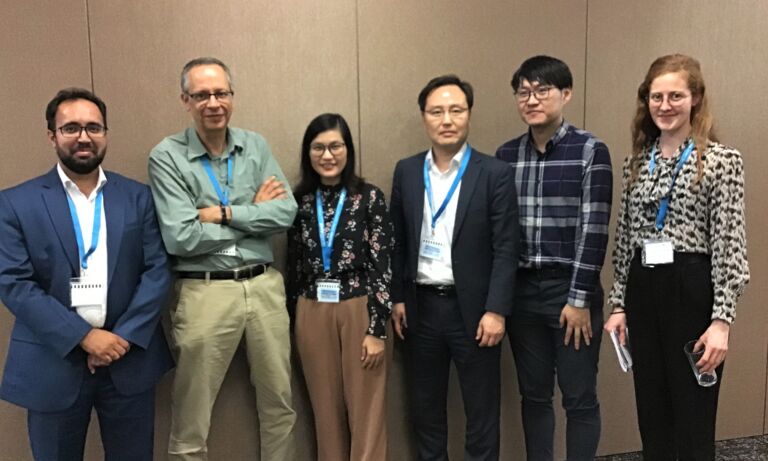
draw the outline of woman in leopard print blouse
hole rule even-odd
[[[618,331],[622,343],[626,340],[626,327],[630,325],[636,399],[644,459],[661,460],[714,460],[714,441],[717,400],[728,343],[730,324],[734,321],[736,303],[749,279],[746,251],[743,168],[741,155],[738,151],[717,142],[699,63],[689,56],[669,55],[655,60],[638,90],[638,106],[632,129],[633,152],[623,164],[623,185],[614,253],[615,281],[608,300],[614,308],[604,328],[607,332]],[[697,339],[695,350],[704,349],[704,356],[696,365],[704,372],[716,370],[720,381],[708,389],[697,384],[683,351],[684,343]],[[659,254],[661,261],[653,266],[643,263],[642,250],[648,240],[670,242],[674,251]],[[668,204],[666,216],[663,211],[665,198]]]

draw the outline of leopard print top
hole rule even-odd
[[[711,254],[712,278],[715,296],[711,319],[720,319],[730,323],[734,321],[737,301],[749,280],[749,272],[746,249],[743,165],[741,154],[735,149],[710,141],[703,156],[704,174],[700,182],[696,183],[696,155],[690,155],[676,181],[662,235],[672,240],[675,251]],[[618,224],[615,236],[616,244],[613,255],[615,280],[609,296],[609,304],[623,307],[626,284],[631,260],[644,239],[659,237],[654,225],[659,201],[669,190],[674,170],[688,141],[685,141],[670,159],[663,159],[657,153],[657,167],[652,175],[649,170],[651,149],[645,151],[635,181],[630,185],[629,157],[624,161],[622,194],[618,215]]]

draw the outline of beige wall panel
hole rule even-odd
[[[46,105],[59,89],[70,86],[91,87],[87,26],[84,0],[62,0],[54,3],[40,0],[26,1],[1,0],[0,5],[0,81],[0,97],[4,102],[4,115],[0,130],[0,136],[4,141],[4,166],[0,170],[0,188],[6,188],[46,172],[56,163],[56,154],[47,139],[44,113]],[[25,410],[2,401],[0,407],[0,460],[17,460],[32,459],[27,439]],[[0,371],[4,365],[13,319],[9,311],[0,304]]]
[[[476,149],[492,154],[501,143],[524,132],[524,127],[515,108],[509,83],[513,72],[526,57],[542,53],[555,55],[568,62],[574,75],[576,92],[567,112],[568,119],[579,125],[583,123],[586,1],[557,1],[527,2],[490,1],[483,2],[441,1],[412,2],[403,0],[384,2],[360,0],[359,4],[360,92],[362,172],[367,179],[383,188],[389,196],[393,169],[397,160],[425,149],[429,146],[421,121],[417,103],[418,92],[432,77],[453,72],[472,83],[476,91],[470,142]],[[518,459],[524,456],[518,391],[511,355],[506,341],[503,353],[502,426],[502,452],[505,459]],[[412,459],[413,444],[408,418],[402,354],[396,354],[393,381],[390,391],[390,424],[393,459]],[[452,459],[463,457],[464,417],[458,385],[454,370],[449,390],[450,450]],[[558,456],[563,457],[563,418],[558,411]],[[554,400],[559,407],[559,396]]]
[[[361,0],[359,7],[360,51],[360,100],[363,172],[367,178],[389,192],[392,172],[397,160],[425,149],[429,146],[421,121],[417,101],[418,92],[432,77],[454,72],[474,85],[475,95],[470,142],[477,149],[492,155],[500,144],[524,131],[524,126],[517,113],[510,85],[511,75],[524,59],[537,54],[551,54],[567,61],[574,75],[575,93],[566,113],[567,118],[577,125],[583,124],[586,1],[554,0],[531,2],[501,0],[478,2],[435,0],[419,2],[400,0],[385,2]]]
[[[120,0],[107,2],[91,2],[91,17],[94,69],[94,87],[110,104],[112,126],[110,167],[142,180],[146,180],[146,157],[149,150],[164,137],[188,126],[191,120],[180,103],[179,73],[183,65],[194,57],[211,55],[222,59],[232,69],[235,93],[233,125],[262,133],[270,143],[276,157],[290,179],[294,179],[298,170],[300,144],[305,127],[314,116],[329,111],[342,113],[356,131],[357,127],[357,72],[355,28],[355,4],[353,0],[339,0],[329,3],[292,0],[281,2],[258,1],[160,2]]]
[[[605,139],[613,154],[615,178],[615,203],[618,207],[621,164],[630,150],[629,126],[634,112],[636,90],[652,60],[661,55],[679,52],[692,55],[701,61],[721,140],[741,150],[745,162],[747,186],[746,192],[749,253],[752,281],[739,305],[737,322],[732,330],[730,348],[720,400],[717,437],[721,439],[758,434],[764,431],[766,376],[766,325],[768,318],[762,302],[768,295],[768,289],[763,279],[768,259],[768,247],[763,232],[768,222],[761,205],[768,190],[762,177],[768,169],[768,160],[765,156],[763,128],[768,122],[765,108],[768,103],[762,76],[768,72],[763,45],[768,37],[765,27],[768,4],[761,0],[730,2],[691,0],[672,2],[658,0],[642,2],[603,0],[590,0],[589,5],[588,36],[586,127]],[[617,452],[640,448],[631,379],[620,372],[610,349],[604,347],[601,386],[604,426],[602,452]],[[612,269],[609,265],[604,273],[604,280],[611,280]]]
[[[6,160],[10,160],[0,171],[0,187],[5,188],[48,171],[56,162],[56,154],[48,141],[44,114],[46,105],[59,89],[71,86],[91,87],[89,60],[88,33],[84,0],[64,0],[53,3],[41,0],[28,1],[0,0],[0,82],[0,96],[4,102],[5,117],[0,127],[0,135],[4,140]]]

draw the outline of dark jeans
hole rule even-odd
[[[465,461],[495,461],[499,459],[500,415],[500,346],[480,348],[474,339],[468,336],[456,296],[441,296],[428,292],[418,291],[418,325],[410,325],[406,336],[409,359],[411,414],[416,437],[419,461],[448,461],[447,446],[447,420],[446,403],[450,364],[451,360],[456,364],[466,416]]]
[[[715,459],[714,440],[718,396],[723,374],[723,365],[717,368],[718,384],[708,388],[698,386],[682,348],[687,341],[697,339],[710,326],[713,301],[710,258],[705,254],[675,253],[673,264],[651,268],[643,267],[638,256],[632,261],[627,283],[625,300],[632,356],[639,428],[643,445],[643,459],[658,461],[710,461]]]
[[[106,368],[98,368],[93,376],[86,369],[80,393],[73,406],[60,412],[47,413],[28,410],[28,428],[33,457],[38,461],[82,461],[86,437],[92,409],[97,411],[105,461],[152,461],[153,453],[155,388],[137,395],[127,396],[118,393],[114,386]]]
[[[508,319],[507,326],[517,370],[519,386],[522,397],[522,413],[527,457],[528,461],[551,461],[553,457],[553,440],[555,421],[552,399],[554,391],[555,374],[563,397],[562,403],[567,415],[566,441],[568,461],[594,460],[601,429],[600,409],[596,393],[598,363],[603,321],[602,314],[603,293],[599,285],[590,310],[593,335],[589,347],[582,340],[579,351],[575,350],[572,337],[569,347],[564,345],[565,328],[560,328],[559,319],[562,309],[566,305],[571,276],[552,277],[543,272],[531,271],[521,271],[517,278],[515,302],[512,315]]]

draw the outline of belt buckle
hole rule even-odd
[[[241,277],[240,273],[244,273],[246,268],[234,268],[236,269],[232,269],[233,275],[233,280],[236,281],[240,281],[248,277]]]

